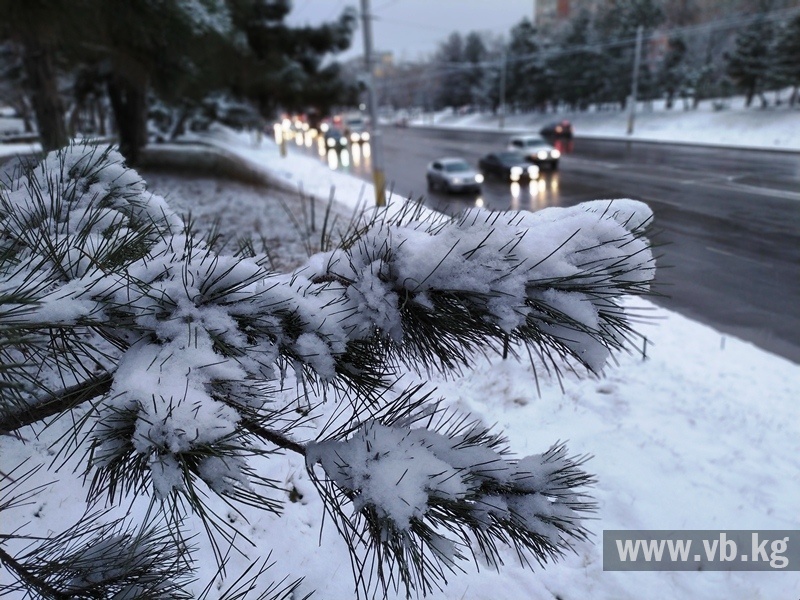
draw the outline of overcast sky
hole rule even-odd
[[[512,26],[516,24],[524,17],[532,18],[534,0],[370,0],[375,19],[373,23],[373,46],[376,51],[392,51],[396,61],[416,59],[434,52],[441,41],[455,30],[464,34],[474,30],[506,35]],[[321,22],[335,19],[348,5],[360,10],[360,0],[294,0],[294,7],[287,20],[291,25],[317,24]],[[363,54],[363,34],[360,18],[352,49],[336,58],[340,60]]]

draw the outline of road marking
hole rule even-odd
[[[706,246],[706,250],[718,254],[735,258],[741,260],[758,264],[766,267],[772,269],[773,265],[770,263],[766,263],[759,260],[746,257],[730,252],[717,248]]]
[[[800,201],[800,193],[791,191],[765,187],[760,187],[736,182],[735,177],[717,174],[713,174],[706,177],[686,179],[679,179],[674,176],[681,174],[681,170],[668,167],[654,171],[642,172],[620,164],[612,163],[574,157],[568,157],[569,164],[591,171],[607,171],[612,170],[625,171],[625,176],[632,181],[637,178],[652,181],[656,180],[670,182],[675,182],[683,186],[702,186],[711,187],[717,190],[728,188],[741,193],[750,193],[759,195]]]
[[[731,180],[727,183],[732,187],[747,191],[751,191],[760,195],[764,195],[781,198],[800,201],[800,193],[783,190],[777,190],[773,188],[760,187],[736,182]]]

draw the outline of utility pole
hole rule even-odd
[[[639,25],[637,28],[636,40],[631,93],[630,98],[629,115],[627,133],[629,135],[633,134],[638,88],[638,80],[641,58],[641,53],[643,33],[643,26]]]
[[[381,131],[379,126],[376,93],[374,85],[374,72],[372,40],[372,18],[369,0],[361,0],[361,8],[364,36],[364,51],[367,76],[366,79],[368,99],[368,108],[370,116],[371,130],[370,144],[371,148],[373,180],[375,191],[375,204],[380,207],[386,205],[385,190],[385,174],[383,160]]]
[[[504,44],[502,59],[499,101],[500,107],[499,128],[504,129],[505,112],[506,108],[505,104],[506,88],[507,53],[506,49]]]

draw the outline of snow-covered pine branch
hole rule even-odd
[[[531,559],[540,565],[561,556],[576,541],[586,539],[587,532],[581,521],[596,507],[583,489],[595,481],[580,468],[587,457],[569,457],[564,444],[556,444],[540,455],[511,459],[506,440],[475,421],[419,399],[412,393],[383,408],[377,416],[337,430],[330,438],[311,444],[306,455],[309,474],[325,501],[326,509],[349,548],[359,591],[364,597],[373,597],[376,590],[401,589],[409,596],[414,591],[425,595],[441,587],[448,574],[464,569],[458,563],[471,557],[498,569],[503,562],[499,546],[511,546],[521,561],[531,567]],[[316,471],[315,466],[321,467],[322,479]]]
[[[257,257],[224,256],[193,235],[162,198],[152,195],[114,149],[73,146],[47,156],[37,167],[18,173],[0,193],[0,432],[11,432],[70,413],[75,427],[60,443],[84,451],[89,501],[107,500],[117,503],[143,495],[159,499],[178,533],[187,508],[231,544],[236,535],[204,509],[204,493],[211,491],[227,501],[278,512],[281,506],[280,484],[259,475],[259,464],[283,449],[305,455],[308,468],[355,553],[359,550],[344,521],[365,522],[380,560],[378,583],[402,582],[407,591],[429,591],[464,553],[460,544],[474,544],[496,564],[495,544],[508,544],[542,562],[583,536],[580,512],[592,506],[579,489],[591,480],[559,444],[537,457],[511,459],[497,437],[478,427],[435,426],[415,418],[387,418],[384,409],[397,393],[387,389],[401,369],[448,371],[469,366],[479,352],[528,349],[555,367],[572,360],[598,373],[611,352],[625,347],[633,332],[620,301],[624,294],[648,294],[655,264],[644,231],[652,213],[636,201],[601,201],[535,213],[470,210],[455,218],[420,218],[420,211],[373,212],[337,250],[312,257],[306,266],[289,274],[271,273]],[[288,373],[309,389],[330,390],[354,409],[353,426],[311,442],[297,437],[298,416],[275,395]],[[418,465],[386,492],[406,461]],[[352,501],[356,515],[345,518],[341,501]],[[422,411],[421,399],[399,398]],[[398,509],[397,496],[408,502],[405,512]]]
[[[569,209],[551,208],[536,212],[492,212],[481,209],[469,209],[452,219],[416,220],[380,214],[351,246],[313,257],[303,274],[312,281],[325,281],[346,298],[343,322],[360,338],[368,337],[377,327],[389,349],[389,356],[411,367],[420,364],[444,370],[470,365],[476,351],[502,345],[507,338],[530,347],[552,360],[575,359],[595,373],[602,368],[611,351],[623,348],[630,333],[627,318],[618,301],[624,294],[647,295],[656,265],[644,232],[653,215],[645,204],[630,200],[588,202]]]

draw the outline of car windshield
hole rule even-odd
[[[516,152],[506,152],[504,153],[500,153],[497,155],[501,162],[524,162],[525,160],[524,156]]]
[[[470,170],[470,166],[465,162],[461,161],[459,162],[452,162],[444,163],[444,170],[447,172],[462,172]]]
[[[540,138],[529,138],[522,141],[525,146],[535,146],[544,145],[548,143],[544,140],[544,139]]]

